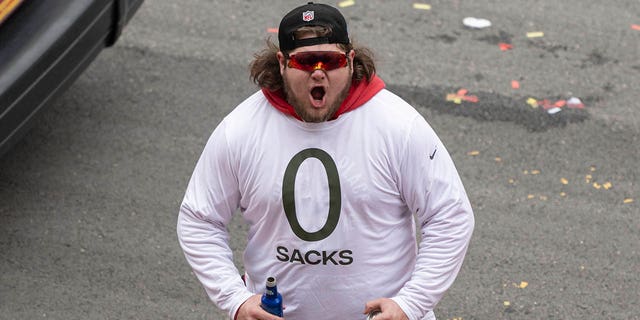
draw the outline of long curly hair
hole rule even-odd
[[[255,54],[254,59],[249,66],[251,80],[262,88],[265,88],[271,91],[277,91],[283,87],[283,80],[280,71],[280,67],[277,54],[280,50],[278,46],[271,41],[271,39],[266,39],[266,48]],[[354,50],[355,54],[353,61],[353,71],[352,81],[358,82],[364,79],[369,81],[376,71],[373,54],[371,50],[362,46],[356,46],[352,43],[346,45],[342,44],[337,44],[345,53]],[[330,28],[319,26],[314,26],[310,27],[302,27],[293,35],[297,38],[301,37],[306,34],[312,33],[319,37],[328,36],[331,32]],[[286,55],[290,52],[282,52]]]

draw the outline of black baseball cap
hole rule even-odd
[[[309,2],[306,4],[294,9],[284,16],[280,23],[278,35],[280,50],[285,51],[290,51],[299,47],[319,44],[332,43],[350,44],[347,29],[347,25],[344,17],[337,9],[331,6],[324,4]],[[320,37],[295,40],[294,32],[302,26],[324,26],[330,28],[332,31],[328,37]]]

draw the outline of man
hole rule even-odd
[[[234,109],[214,130],[196,166],[181,206],[178,221],[178,237],[187,259],[212,301],[233,319],[282,319],[259,308],[266,277],[275,276],[285,304],[284,319],[364,319],[371,311],[380,310],[376,320],[435,319],[432,310],[453,282],[462,264],[472,233],[474,218],[466,193],[447,150],[421,115],[403,100],[385,89],[383,81],[377,77],[370,52],[350,42],[344,17],[334,7],[310,3],[290,11],[282,20],[279,29],[279,48],[273,44],[257,55],[251,66],[251,76],[261,89]],[[244,254],[244,283],[233,263],[227,226],[236,210],[248,224],[248,241]],[[416,219],[421,233],[419,249],[416,245]]]

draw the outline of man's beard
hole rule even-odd
[[[312,114],[306,111],[309,109],[313,110],[313,107],[307,99],[300,101],[293,93],[289,83],[283,76],[284,87],[284,91],[287,102],[292,105],[297,115],[305,122],[324,122],[332,119],[339,108],[348,95],[351,83],[352,82],[348,82],[338,95],[336,99],[329,107],[326,114],[318,115]]]

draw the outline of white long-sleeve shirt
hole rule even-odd
[[[474,226],[473,213],[462,183],[446,148],[422,116],[403,100],[384,89],[363,105],[330,122],[306,123],[281,113],[271,106],[260,90],[232,111],[216,128],[208,141],[191,177],[178,217],[178,237],[187,259],[212,301],[232,318],[241,304],[252,295],[263,292],[266,277],[275,276],[286,307],[285,319],[364,319],[362,312],[367,301],[383,297],[393,298],[411,320],[433,318],[432,310],[453,282],[462,264]],[[247,245],[243,256],[247,282],[243,283],[233,262],[227,225],[237,211],[249,225]],[[416,245],[416,220],[421,234],[420,244]]]

